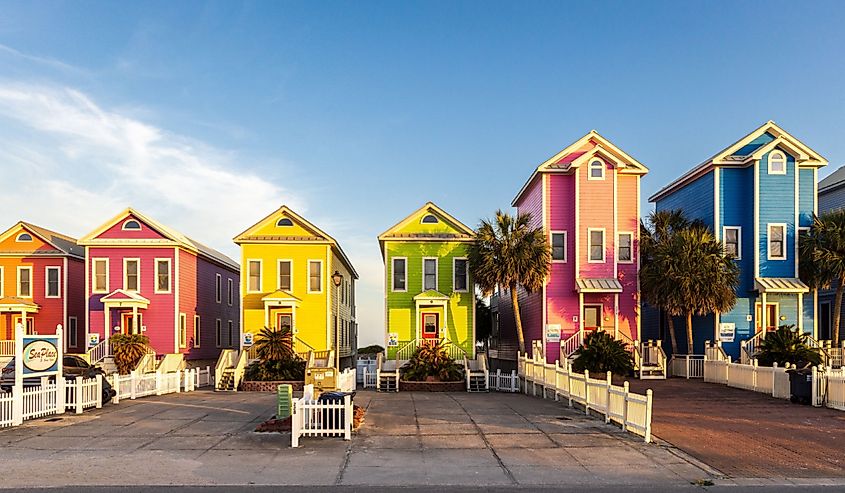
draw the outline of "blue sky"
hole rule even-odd
[[[413,2],[0,2],[0,171],[4,179],[0,219],[10,225],[21,218],[77,236],[85,233],[130,204],[171,226],[238,257],[230,238],[282,203],[291,205],[340,240],[360,272],[359,313],[363,344],[383,339],[382,270],[376,235],[430,199],[472,226],[499,207],[505,207],[537,164],[594,128],[652,169],[643,182],[643,199],[675,177],[771,118],[831,161],[823,177],[845,162],[845,35],[844,2]]]

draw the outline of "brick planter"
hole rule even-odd
[[[400,379],[399,390],[402,391],[430,392],[466,392],[466,381],[446,382],[405,381]]]
[[[278,385],[283,384],[290,384],[293,391],[302,391],[304,386],[304,381],[243,381],[240,386],[240,391],[255,392],[277,392]]]

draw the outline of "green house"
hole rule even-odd
[[[385,266],[385,280],[386,344],[389,358],[408,359],[415,349],[425,341],[442,340],[453,358],[461,358],[464,354],[470,359],[475,359],[475,294],[467,259],[468,247],[473,238],[474,231],[432,203],[428,202],[378,237]]]

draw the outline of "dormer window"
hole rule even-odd
[[[293,223],[291,219],[284,217],[278,220],[276,224],[277,227],[288,227],[293,226]]]
[[[33,241],[33,240],[32,236],[28,233],[22,233],[17,236],[16,241],[19,242],[29,242]]]
[[[595,159],[589,162],[589,180],[603,180],[605,177],[605,165],[603,161],[599,159]]]
[[[133,219],[128,219],[130,220],[125,221],[122,226],[122,230],[131,231],[139,231],[141,230],[141,226],[139,222],[138,221]]]
[[[786,175],[786,158],[784,153],[778,150],[771,152],[769,156],[768,163],[768,174],[775,174]]]
[[[435,224],[439,223],[439,221],[437,217],[431,214],[428,214],[423,217],[421,221],[422,224]]]

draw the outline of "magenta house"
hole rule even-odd
[[[636,340],[640,333],[640,303],[638,279],[639,257],[640,178],[648,172],[647,168],[596,132],[592,131],[538,166],[511,203],[521,213],[530,213],[535,226],[544,229],[553,253],[550,274],[541,290],[533,293],[518,292],[526,345],[541,344],[548,361],[569,357],[580,345],[587,332],[602,329],[619,339]],[[498,296],[498,333],[493,342],[502,348],[495,353],[503,355],[513,354],[517,339],[510,293],[503,291]]]
[[[234,260],[159,223],[131,208],[125,210],[79,241],[85,247],[87,320],[86,325],[86,339],[89,346],[106,340],[114,334],[145,334],[157,354],[183,353],[187,359],[204,360],[216,358],[222,348],[239,348],[239,298],[236,290],[239,285],[239,266]]]

